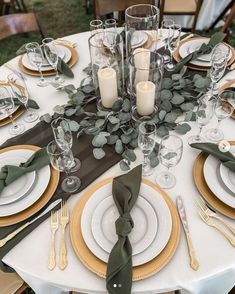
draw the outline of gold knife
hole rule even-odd
[[[178,212],[181,220],[186,237],[188,248],[190,259],[190,265],[192,269],[197,270],[199,267],[199,263],[196,257],[195,252],[192,241],[188,226],[187,220],[186,213],[183,202],[182,198],[179,195],[176,200]]]

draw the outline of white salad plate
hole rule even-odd
[[[137,48],[141,46],[147,42],[148,38],[148,37],[147,33],[146,33],[142,31],[135,31],[132,36],[131,39],[131,47],[134,48],[132,49]]]
[[[235,197],[235,172],[231,171],[231,170],[221,163],[220,166],[219,170],[221,178],[223,182],[226,186],[234,195]],[[230,151],[235,151],[235,147],[231,147]],[[235,154],[234,152],[233,155]]]

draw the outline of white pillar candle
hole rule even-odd
[[[143,81],[148,81],[149,75],[150,57],[150,50],[143,48],[138,48],[133,51],[134,57],[134,62],[136,69],[135,86],[138,82]]]
[[[154,110],[155,100],[155,89],[156,87],[154,83],[150,81],[141,81],[143,82],[139,82],[136,86],[136,94],[137,92],[136,99],[136,105],[138,114],[139,114],[142,116],[146,116],[152,114]]]
[[[103,106],[107,108],[111,108],[114,102],[118,99],[117,82],[116,76],[116,72],[113,68],[107,67],[108,68],[100,69],[98,72],[98,77],[99,87],[101,99]]]

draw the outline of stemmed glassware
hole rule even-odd
[[[17,124],[13,118],[12,113],[14,112],[15,106],[11,90],[7,89],[7,87],[1,86],[0,87],[0,118],[2,118],[9,117],[12,123],[12,125],[9,129],[9,134],[14,135],[14,136],[20,134],[24,132],[25,128],[26,127],[22,124]]]
[[[63,150],[70,149],[70,151],[72,147],[73,142],[73,138],[71,130],[69,124],[67,120],[63,118],[58,118],[54,120],[53,120],[51,124],[55,140],[59,147]],[[74,158],[72,152],[72,150],[71,152],[72,164],[71,168],[70,169],[71,172],[74,172],[80,169],[81,165],[81,161],[77,158]]]
[[[170,28],[174,25],[174,21],[171,19],[164,18],[162,22],[160,32],[160,36],[161,40],[164,44],[164,50],[163,57],[164,63],[168,63],[170,60],[170,56],[166,54],[167,47],[168,43],[168,40],[170,36]]]
[[[59,59],[57,49],[55,45],[54,40],[53,38],[46,38],[42,40],[43,47],[46,58],[49,63],[53,68],[56,72],[56,77],[55,75],[54,82],[60,84],[61,84],[65,81],[64,80],[59,74],[58,69],[58,63]]]
[[[216,117],[217,117],[218,121],[217,127],[213,129],[209,129],[206,133],[206,137],[210,140],[216,142],[223,140],[224,136],[224,135],[221,129],[220,128],[221,121],[228,118],[232,115],[234,109],[233,109],[232,105],[229,104],[228,101],[220,96],[218,96],[215,106],[214,112]]]
[[[40,74],[40,79],[37,84],[38,86],[43,87],[47,86],[48,84],[46,80],[44,79],[41,68],[44,60],[43,54],[41,48],[39,44],[35,42],[31,42],[33,43],[28,43],[26,46],[27,55],[29,60],[38,70]]]
[[[190,136],[188,139],[188,144],[204,142],[204,138],[201,135],[202,130],[204,126],[208,124],[212,117],[214,113],[214,108],[216,99],[215,97],[210,95],[211,94],[206,94],[200,98],[196,113],[196,117],[197,123],[199,127],[199,131],[197,135]]]
[[[181,26],[177,24],[173,24],[173,25],[169,27],[169,36],[167,40],[168,41],[167,46],[170,52],[170,62],[166,64],[166,68],[169,72],[170,71],[174,70],[173,57],[173,52],[178,48],[180,40],[181,32]]]
[[[228,46],[227,46],[222,43],[218,43],[214,48],[211,55],[211,60],[210,77],[212,81],[211,86],[211,90],[212,94],[217,94],[218,88],[217,82],[223,77],[227,64],[230,50]]]
[[[11,88],[13,93],[16,97],[24,106],[26,110],[26,114],[24,118],[24,121],[29,123],[33,122],[37,120],[39,116],[38,115],[36,112],[30,109],[29,110],[28,103],[29,97],[30,97],[27,86],[25,81],[21,79],[15,79],[15,78],[14,74],[12,74],[8,76],[8,80],[10,81],[15,80],[13,81],[17,82],[15,83],[21,87],[15,87],[11,86]]]
[[[142,172],[143,176],[148,176],[152,174],[153,170],[150,165],[148,156],[150,155],[154,148],[155,144],[156,128],[155,124],[149,121],[144,121],[146,122],[142,122],[139,126],[138,143],[139,148],[142,150],[144,157]]]
[[[49,156],[51,164],[55,169],[66,173],[66,178],[62,181],[62,185],[61,186],[62,190],[69,193],[77,191],[81,185],[81,181],[78,177],[69,175],[71,168],[73,164],[73,157],[72,153],[70,149],[66,149],[64,150],[60,148],[56,141],[51,141],[47,146],[47,152]]]
[[[177,136],[173,135],[168,135],[164,137],[163,137],[160,144],[159,149],[159,159],[161,163],[162,164],[167,167],[167,171],[162,172],[157,175],[156,180],[157,184],[161,187],[167,189],[171,188],[175,186],[176,182],[175,176],[169,171],[170,167],[176,166],[179,162],[181,160],[183,149],[183,143],[182,139]]]
[[[90,28],[91,36],[92,36],[97,33],[101,33],[103,30],[103,24],[102,20],[94,19],[96,20],[91,20],[90,23]]]

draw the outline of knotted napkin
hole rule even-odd
[[[106,287],[109,293],[110,294],[130,294],[132,285],[132,247],[129,240],[128,235],[131,231],[134,226],[134,224],[130,214],[130,212],[136,201],[139,194],[140,187],[141,181],[142,167],[143,166],[139,165],[128,173],[118,177],[114,178],[113,183],[112,190],[113,198],[119,212],[120,216],[115,222],[116,228],[116,232],[118,236],[118,240],[114,246],[110,254],[108,262],[106,277]]]
[[[221,32],[216,32],[218,33],[213,34],[210,39],[208,43],[208,44],[203,43],[198,50],[195,51],[188,55],[177,63],[174,68],[174,72],[177,72],[181,70],[184,65],[192,60],[195,60],[202,55],[211,53],[212,49],[219,43],[222,42],[226,35],[227,34],[225,34]]]
[[[217,144],[211,143],[194,143],[190,145],[190,146],[194,148],[199,149],[207,153],[208,154],[212,155],[221,161],[223,165],[224,165],[231,170],[235,172],[235,156],[231,153],[228,151],[226,152],[220,151]]]
[[[50,161],[47,153],[46,148],[42,148],[34,153],[26,162],[22,163],[18,166],[8,165],[6,165],[1,168],[0,175],[0,192],[8,185],[23,175],[29,172],[31,172],[37,170],[50,163]]]
[[[59,57],[58,58],[57,70],[61,73],[71,78],[75,76],[74,75],[72,71],[68,65],[63,61],[64,60]],[[26,49],[26,45],[28,44],[24,44],[16,51],[16,55],[21,55],[27,53]]]

